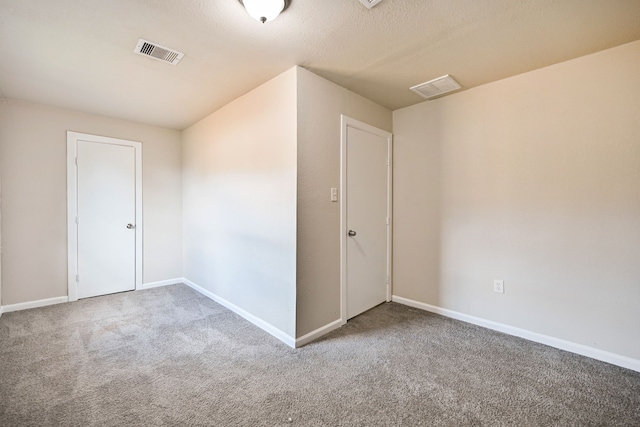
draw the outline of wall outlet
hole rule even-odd
[[[493,288],[494,292],[503,294],[504,292],[504,281],[502,280],[494,280],[493,284]]]

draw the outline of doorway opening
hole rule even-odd
[[[382,303],[391,301],[392,249],[392,134],[346,116],[341,115],[341,192],[342,196],[341,211],[341,321],[344,325],[347,320]]]
[[[137,289],[142,283],[142,144],[138,142],[68,131],[67,136],[67,186],[68,226],[68,289],[69,301],[101,295]]]

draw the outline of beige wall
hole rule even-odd
[[[296,227],[296,70],[291,69],[231,103],[183,131],[184,276],[201,287],[234,304],[293,338],[295,333]]]
[[[144,240],[143,279],[145,283],[181,277],[181,160],[179,132],[125,121],[15,100],[0,102],[0,169],[2,176],[2,256],[2,305],[7,305],[67,295],[66,160],[66,131],[69,130],[143,142],[143,194]]]
[[[395,151],[394,214],[394,291],[396,295],[633,358],[640,358],[640,42],[636,42],[394,112]],[[492,279],[505,280],[505,294],[492,292]]]
[[[2,259],[2,226],[1,228],[2,220],[2,178],[1,180],[2,175],[1,162],[0,163],[0,317],[2,314]]]
[[[330,202],[330,187],[340,187],[340,116],[343,114],[390,132],[393,125],[391,111],[299,67],[298,72],[298,162],[297,221],[298,225],[297,270],[297,337],[303,336],[340,318],[340,214],[339,203]]]

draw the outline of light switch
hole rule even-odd
[[[338,188],[331,188],[331,201],[333,202],[337,202],[338,200]]]

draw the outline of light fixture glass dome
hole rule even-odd
[[[285,6],[285,0],[242,0],[246,10],[253,18],[264,23],[273,20],[281,13]]]

